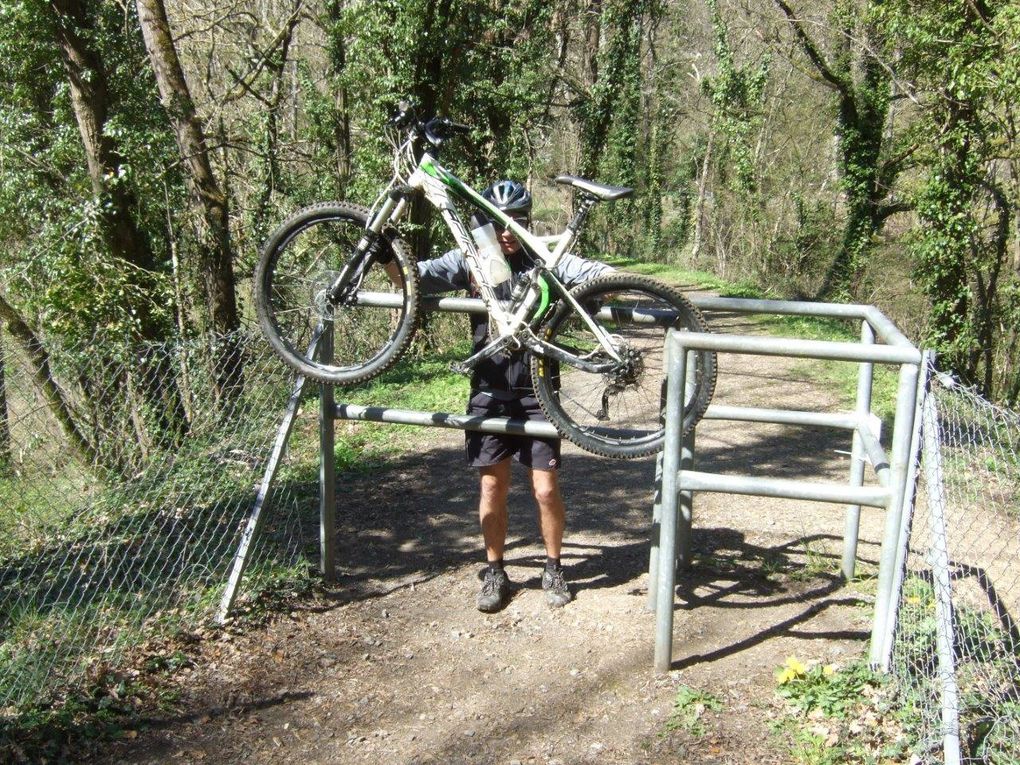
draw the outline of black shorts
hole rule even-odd
[[[561,441],[557,438],[551,439],[512,434],[499,434],[465,431],[467,463],[474,468],[494,465],[513,455],[523,465],[534,470],[557,470],[561,460]],[[503,401],[481,392],[476,392],[469,401],[466,414],[473,416],[502,417],[519,420],[548,422],[536,399],[532,396]]]

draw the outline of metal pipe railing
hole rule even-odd
[[[703,491],[836,503],[852,503],[881,508],[887,507],[891,492],[885,488],[853,487],[845,484],[807,482],[793,479],[782,479],[741,475],[727,475],[705,472],[680,470],[679,484],[684,490]]]
[[[850,485],[859,487],[863,485],[865,470],[866,439],[862,434],[865,423],[871,411],[874,367],[871,362],[862,362],[859,368],[855,411],[861,425],[854,432],[852,441],[851,456]],[[844,528],[844,545],[841,568],[844,578],[849,582],[854,576],[856,571],[857,543],[859,533],[861,505],[850,504],[846,509]],[[875,333],[871,324],[866,320],[861,323],[861,345],[870,346],[875,343]]]
[[[672,651],[673,601],[677,563],[689,563],[693,493],[700,490],[830,502],[849,503],[844,544],[844,573],[851,577],[861,505],[887,509],[871,657],[879,651],[877,637],[886,627],[895,545],[903,509],[904,489],[911,446],[911,423],[920,353],[887,318],[872,306],[706,297],[695,296],[692,301],[700,310],[811,316],[861,321],[861,343],[854,343],[669,331],[668,339],[669,374],[667,380],[666,447],[661,458],[661,489],[657,508],[658,546],[650,550],[649,598],[656,611],[655,669],[668,670]],[[717,405],[709,406],[705,419],[827,427],[853,431],[854,444],[850,484],[841,485],[752,476],[728,476],[694,470],[694,433],[681,433],[690,354],[699,351],[853,361],[861,364],[857,405],[853,413],[827,413]],[[334,403],[330,393],[321,395],[322,430],[331,429],[333,418],[551,437],[558,435],[551,424]],[[891,456],[887,457],[871,420],[872,364],[900,364],[900,378]],[[244,569],[250,543],[254,540],[274,473],[292,425],[293,411],[282,424],[275,451],[238,555],[220,614],[225,617]],[[485,313],[481,299],[450,297],[422,297],[422,309],[448,312]],[[393,308],[403,304],[398,294],[359,292],[360,304]],[[643,309],[632,312],[631,320],[667,325],[674,319],[669,312]],[[863,486],[864,456],[872,462],[881,487]],[[323,503],[332,505],[328,469],[323,468]],[[322,433],[323,466],[327,461],[330,439]],[[325,508],[322,518],[324,540],[332,523]],[[299,381],[290,405],[294,411],[304,380]],[[322,557],[332,559],[331,545],[324,546]]]
[[[877,665],[889,617],[897,541],[902,514],[911,449],[911,437],[920,353],[875,308],[855,306],[838,308],[828,305],[812,311],[810,304],[790,303],[778,306],[782,311],[804,315],[835,315],[863,320],[860,344],[794,339],[670,331],[666,443],[663,455],[658,568],[649,574],[656,590],[656,671],[668,671],[671,662],[673,605],[676,569],[674,562],[679,493],[708,491],[849,504],[845,526],[843,571],[848,578],[853,574],[861,505],[886,509],[871,647],[871,663]],[[688,352],[698,350],[743,354],[855,361],[862,365],[854,414],[838,415],[781,410],[710,406],[706,417],[724,420],[728,414],[743,421],[844,427],[854,432],[849,486],[766,477],[719,474],[680,468],[681,440],[670,418],[683,419]],[[891,455],[887,456],[872,425],[871,398],[874,363],[897,364],[900,369]],[[749,301],[745,308],[727,299],[706,299],[702,305],[729,310],[763,310],[780,301]],[[880,487],[863,487],[865,456],[872,462]],[[876,336],[894,340],[893,345],[876,345]]]
[[[471,430],[488,433],[505,433],[532,436],[542,438],[560,438],[559,434],[551,423],[455,414],[362,406],[351,404],[337,404],[336,415],[340,419],[467,430]]]
[[[847,320],[862,320],[869,324],[879,340],[888,345],[916,350],[913,345],[891,321],[874,306],[851,304],[821,303],[804,301],[762,300],[738,298],[725,298],[695,295],[689,299],[699,310],[733,312],[737,313],[794,315]],[[421,309],[448,312],[486,313],[484,302],[476,298],[421,296],[420,303]],[[358,296],[359,304],[393,308],[403,306],[402,294],[393,293],[361,292]]]

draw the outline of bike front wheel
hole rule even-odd
[[[291,216],[271,235],[263,249],[255,277],[255,303],[262,330],[276,353],[298,372],[321,383],[350,385],[374,377],[392,365],[407,347],[416,329],[418,301],[418,275],[415,263],[401,240],[389,234],[380,238],[363,264],[351,264],[356,247],[365,234],[370,211],[357,205],[331,202],[314,205]],[[334,338],[332,354],[308,353],[313,341],[330,320],[333,324]],[[327,297],[341,273],[353,274],[345,298],[336,303]]]
[[[563,300],[543,326],[543,339],[569,354],[597,364],[613,362],[610,372],[591,372],[537,355],[532,356],[532,376],[537,398],[548,419],[564,437],[591,453],[618,458],[635,458],[653,454],[663,447],[667,366],[665,356],[665,338],[668,328],[700,332],[709,331],[699,311],[676,289],[645,276],[617,272],[595,278],[571,290],[571,296],[608,335],[620,360],[614,362],[587,322],[569,302]],[[716,378],[716,353],[707,351],[690,351],[688,357],[688,374],[683,431],[688,432],[701,419],[713,395]]]

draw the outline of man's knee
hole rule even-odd
[[[554,471],[533,471],[532,478],[532,487],[534,498],[539,505],[544,507],[553,504],[557,504],[561,502],[559,486]]]

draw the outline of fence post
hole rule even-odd
[[[861,509],[861,505],[850,505],[846,510],[843,546],[842,575],[848,581],[854,577],[856,563]],[[873,363],[863,361],[859,366],[856,405],[856,415],[862,425],[871,413],[873,383]],[[850,485],[854,487],[863,487],[865,469],[865,459],[863,443],[858,429],[854,429],[852,439],[850,478]],[[861,332],[861,344],[870,345],[874,343],[874,332],[867,320],[863,320]]]
[[[654,658],[654,671],[664,673],[669,670],[672,658],[673,614],[675,597],[676,551],[678,528],[678,475],[680,467],[687,366],[687,354],[680,345],[680,334],[673,329],[666,334],[671,347],[667,380],[667,400],[665,426],[665,439],[662,470],[662,493],[657,581],[656,586],[656,632]]]
[[[648,582],[648,599],[646,605],[646,610],[656,612],[659,550],[659,539],[661,535],[661,525],[663,486],[663,463],[665,451],[668,447],[668,441],[656,457],[653,499],[652,518],[649,537],[650,550],[649,555]],[[668,354],[666,360],[666,366],[669,370]],[[668,352],[669,344],[667,335],[666,347]]]
[[[320,387],[319,433],[320,437],[320,571],[325,582],[333,582],[335,578],[336,522],[336,499],[335,488],[336,480],[335,457],[335,421],[336,411],[333,386],[323,383]],[[325,364],[333,363],[334,343],[334,323],[332,319],[327,319],[319,346],[319,362]]]
[[[872,630],[868,663],[877,667],[881,665],[884,639],[888,621],[900,527],[902,520],[911,440],[916,399],[919,363],[907,363],[900,366],[899,381],[897,393],[896,420],[893,431],[890,459],[889,498],[882,541],[875,609],[875,618]]]
[[[289,437],[296,419],[300,403],[306,384],[306,379],[303,375],[297,377],[281,423],[253,506],[232,563],[231,570],[215,619],[216,623],[223,624],[228,616],[239,591],[239,585],[248,565],[250,551],[260,532],[264,517],[264,512],[271,502],[272,490],[278,468],[282,462]]]
[[[881,666],[884,672],[890,672],[894,639],[898,621],[900,600],[905,573],[915,506],[917,478],[917,473],[922,445],[922,435],[925,426],[922,415],[922,407],[927,398],[934,361],[934,352],[925,350],[922,355],[921,369],[918,379],[914,418],[904,500],[904,511],[900,527],[887,620],[883,642]]]
[[[676,565],[677,571],[687,571],[691,566],[693,534],[693,491],[680,489],[678,494],[677,540],[676,545]],[[680,438],[681,449],[679,467],[679,471],[695,469],[694,457],[696,428],[692,428],[689,432],[682,434]]]
[[[942,695],[942,716],[944,759],[945,765],[958,765],[961,761],[959,725],[959,696],[955,673],[954,642],[955,636],[944,500],[944,478],[941,459],[940,442],[934,399],[929,390],[923,405],[924,472],[927,487],[932,539],[929,554],[933,577],[936,617],[936,639]]]
[[[659,452],[656,458],[652,520],[650,542],[647,610],[656,611],[659,559],[659,549],[658,542],[661,531],[663,484],[663,463],[665,450]],[[676,554],[676,566],[681,570],[687,570],[691,563],[692,543],[693,492],[681,491],[679,497],[679,515],[677,519]],[[689,432],[683,435],[681,444],[680,469],[694,470],[695,428]],[[664,365],[668,373],[671,369],[671,358],[672,344],[667,333],[664,342]],[[696,380],[687,379],[685,387],[685,396],[693,397]],[[688,356],[688,365],[692,366],[697,363],[692,351]],[[664,406],[669,402],[663,401]]]

